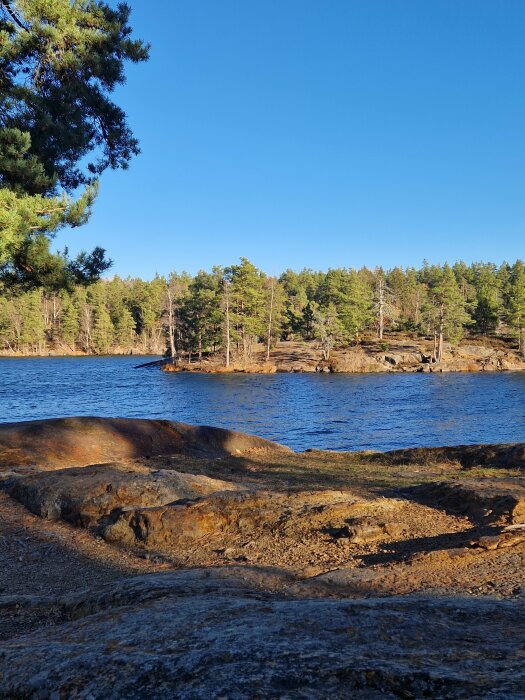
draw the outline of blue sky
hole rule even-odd
[[[525,256],[525,46],[523,42],[524,0],[173,0],[130,0],[135,33],[153,44],[149,63],[129,67],[127,84],[116,94],[143,149],[127,171],[105,173],[91,222],[82,228],[59,235],[58,247],[68,244],[72,252],[102,244],[115,262],[113,273],[150,278],[174,269],[192,272],[234,262],[243,255],[269,273],[306,267],[419,265],[425,258],[432,262],[513,259]]]

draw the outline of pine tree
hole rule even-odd
[[[275,277],[268,277],[265,282],[266,300],[267,307],[266,311],[267,315],[266,356],[266,360],[269,361],[271,349],[276,339],[280,337],[282,328],[284,308],[283,287]]]
[[[224,276],[221,283],[221,304],[224,314],[224,323],[223,330],[225,349],[225,366],[228,370],[230,366],[231,358],[231,343],[232,339],[231,316],[231,284],[226,276]]]
[[[0,296],[0,347],[5,348],[13,349],[13,329],[11,319],[12,315],[11,308],[11,301],[4,296]]]
[[[221,343],[222,331],[222,316],[220,290],[222,278],[222,271],[216,270],[211,274],[200,270],[189,285],[189,295],[185,303],[184,311],[191,340],[192,350],[196,352],[200,362],[204,350],[212,349]]]
[[[136,335],[135,330],[135,321],[131,312],[126,306],[122,306],[115,318],[113,323],[114,329],[114,340],[118,346],[126,348],[133,347]]]
[[[476,299],[476,291],[475,284],[476,270],[475,272],[476,265],[467,266],[467,265],[463,260],[455,263],[452,267],[457,283],[461,293],[468,304],[474,303]]]
[[[385,274],[382,268],[377,268],[375,272],[375,280],[374,307],[376,319],[378,340],[382,340],[384,335],[385,325],[392,320],[394,314],[393,295]]]
[[[318,290],[317,298],[321,309],[335,308],[337,316],[344,332],[345,339],[354,338],[357,342],[361,333],[373,320],[373,294],[363,271],[358,272],[354,269],[346,270],[338,268],[329,270],[326,275]]]
[[[405,272],[401,268],[397,267],[386,274],[387,283],[391,291],[392,314],[395,318],[397,327],[403,330],[412,331],[420,330],[422,319],[422,312],[426,299],[426,287],[419,278],[417,270],[413,268],[407,268]]]
[[[114,341],[117,346],[122,346],[126,348],[133,347],[136,334],[135,330],[136,328],[135,320],[130,309],[131,304],[129,299],[131,286],[129,280],[125,281],[118,276],[114,276],[105,286],[105,292],[106,302],[114,329]]]
[[[467,311],[467,302],[460,289],[453,271],[449,265],[445,264],[443,268],[433,267],[425,272],[429,286],[429,296],[427,310],[427,318],[431,326],[434,337],[434,358],[438,363],[443,359],[443,342],[445,338],[454,343],[458,343],[464,333],[464,327],[472,324],[472,319]]]
[[[127,125],[125,113],[109,98],[116,87],[124,82],[124,63],[145,61],[149,50],[143,43],[130,39],[129,8],[121,3],[114,9],[101,0],[3,0],[0,4],[0,230],[0,270],[10,283],[46,284],[65,284],[67,279],[96,278],[109,264],[100,248],[73,261],[50,253],[49,237],[61,227],[80,225],[87,220],[96,192],[96,178],[107,168],[126,168],[131,157],[138,152],[138,144]],[[78,186],[85,186],[85,192],[74,200]]]
[[[282,290],[283,302],[281,331],[284,338],[294,337],[301,335],[306,338],[310,338],[312,334],[313,323],[313,319],[308,308],[309,302],[306,285],[300,275],[292,270],[288,270],[279,277],[279,285]]]
[[[515,331],[518,338],[518,346],[520,354],[525,358],[525,340],[524,336],[525,322],[525,264],[519,259],[511,269],[509,289],[509,303],[510,315],[509,320],[512,327]]]
[[[257,339],[265,334],[266,330],[265,317],[265,310],[264,274],[260,271],[246,258],[241,258],[241,264],[228,268],[225,272],[227,281],[230,285],[231,307],[231,323],[235,331],[234,337],[239,343],[242,348],[242,355],[245,365],[251,357],[253,346]]]
[[[73,302],[70,296],[66,291],[61,294],[62,309],[60,321],[60,337],[66,344],[73,348],[74,348],[78,338],[80,328],[79,317],[79,312],[77,307]]]
[[[186,301],[189,295],[190,276],[184,272],[180,274],[173,272],[164,283],[164,292],[162,308],[163,327],[167,342],[167,354],[174,362],[179,360],[185,350],[188,354],[188,361],[191,361],[192,346],[190,337],[191,332],[187,324],[187,317],[185,313]]]
[[[165,294],[166,282],[164,278],[157,276],[149,283],[139,279],[130,280],[129,287],[129,307],[135,323],[136,333],[144,351],[159,352],[164,352],[163,335],[163,326],[161,317],[163,312],[163,301]]]
[[[104,354],[108,353],[114,338],[114,329],[106,302],[104,284],[99,282],[91,287],[88,294],[91,305],[93,317],[93,323],[91,337],[91,346],[93,351],[97,354]]]
[[[42,295],[40,290],[36,290],[24,294],[19,297],[17,301],[22,319],[22,326],[19,341],[26,352],[36,352],[40,353],[43,349],[45,341],[45,325],[42,310]]]
[[[495,331],[498,324],[502,306],[501,297],[501,284],[497,274],[497,269],[495,265],[491,264],[481,264],[479,263],[472,266],[473,270],[473,285],[475,289],[475,307],[473,316],[475,321],[475,328],[482,334],[487,335]]]
[[[314,337],[318,340],[324,361],[329,361],[332,349],[342,341],[345,336],[345,331],[334,304],[330,304],[323,309],[315,308],[314,313]]]

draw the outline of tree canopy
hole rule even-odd
[[[60,287],[71,281],[82,282],[95,280],[111,264],[100,247],[71,261],[66,251],[59,255],[50,253],[50,240],[59,229],[68,226],[77,227],[88,220],[97,191],[99,175],[108,168],[127,168],[131,158],[139,152],[138,143],[128,126],[125,112],[111,100],[114,89],[125,81],[124,66],[127,61],[140,62],[148,58],[148,45],[131,37],[132,30],[129,24],[130,8],[122,2],[115,9],[100,0],[0,0],[0,274],[5,281],[22,285]]]
[[[268,276],[244,257],[238,263],[225,268],[214,267],[211,272],[200,271],[195,275],[174,272],[166,277],[157,276],[149,282],[138,279],[103,279],[89,286],[76,284],[67,289],[39,288],[25,292],[6,290],[0,296],[0,351],[27,353],[48,351],[105,353],[109,351],[155,353],[166,351],[175,360],[201,358],[207,353],[219,352],[247,366],[252,362],[257,343],[265,343],[268,358],[278,340],[312,341],[327,361],[332,349],[369,342],[387,346],[390,333],[408,334],[434,340],[435,361],[441,358],[444,342],[456,344],[465,336],[472,338],[489,335],[511,343],[513,338],[525,358],[525,264],[519,260],[512,265],[484,263],[444,265],[425,265],[420,269],[342,268],[321,272],[287,270],[278,278]]]

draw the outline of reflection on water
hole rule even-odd
[[[78,357],[76,358],[0,358],[0,422],[70,415],[88,415],[166,418],[191,423],[228,427],[274,439],[300,451],[309,447],[333,449],[392,449],[409,446],[493,442],[525,442],[525,373],[332,375],[318,374],[234,375],[166,374],[155,368],[134,370],[133,366],[150,358],[126,357]]]

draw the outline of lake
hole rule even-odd
[[[86,415],[161,418],[232,428],[278,441],[300,451],[309,447],[341,450],[372,449],[386,450],[406,447],[491,442],[525,442],[525,373],[417,374],[282,374],[269,375],[164,373],[157,368],[134,369],[135,365],[158,358],[131,356],[113,357],[32,358],[1,358],[0,421],[16,421],[73,415]]]

